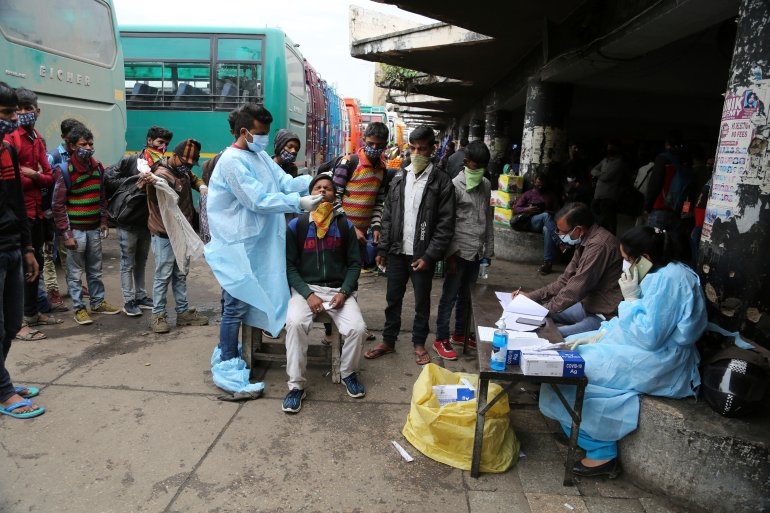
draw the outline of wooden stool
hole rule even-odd
[[[241,332],[242,354],[247,366],[251,371],[250,378],[254,378],[253,365],[254,361],[286,362],[285,341],[263,341],[261,329],[243,324]],[[340,367],[342,336],[328,314],[324,312],[314,318],[314,323],[331,323],[332,329],[332,342],[328,345],[309,344],[308,353],[307,359],[308,363],[331,364],[332,383],[341,383]]]

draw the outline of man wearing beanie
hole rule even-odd
[[[148,186],[148,227],[152,235],[151,246],[155,262],[155,271],[153,289],[152,330],[156,333],[169,333],[169,327],[166,314],[167,290],[170,282],[174,294],[177,326],[202,326],[208,324],[208,318],[197,313],[194,308],[188,308],[186,276],[179,267],[165,226],[161,214],[156,189]],[[172,157],[164,157],[151,166],[152,174],[144,175],[139,184],[155,183],[156,177],[163,178],[178,195],[178,206],[188,222],[192,224],[195,213],[191,191],[193,187],[201,194],[206,194],[208,190],[203,181],[192,172],[192,167],[198,164],[201,145],[196,139],[186,139],[175,146]]]
[[[286,319],[286,344],[288,384],[289,391],[284,400],[282,410],[288,413],[298,413],[305,397],[307,353],[311,329],[315,316],[326,311],[345,338],[341,353],[340,374],[349,396],[355,398],[365,397],[365,390],[357,376],[366,329],[359,306],[351,293],[356,289],[361,266],[358,243],[352,222],[340,211],[334,212],[335,188],[330,174],[318,174],[308,187],[311,195],[321,194],[324,198],[315,211],[303,214],[289,222],[286,233],[286,270],[291,292]]]
[[[286,129],[280,129],[275,136],[273,161],[277,164],[288,174],[293,177],[297,177],[298,168],[295,162],[301,147],[301,143],[298,135]]]

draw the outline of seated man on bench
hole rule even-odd
[[[521,195],[513,207],[513,213],[514,217],[511,221],[511,227],[518,231],[527,231],[544,234],[544,248],[543,265],[538,269],[538,273],[542,275],[549,274],[552,270],[552,264],[557,247],[556,229],[554,215],[559,206],[559,200],[556,194],[547,188],[545,180],[541,174],[536,174],[534,182],[534,187]]]
[[[283,402],[282,411],[289,413],[299,413],[305,396],[307,353],[312,325],[316,316],[326,311],[344,338],[341,357],[340,374],[349,396],[357,398],[365,397],[365,387],[358,381],[357,372],[367,330],[360,308],[352,294],[356,290],[360,269],[359,246],[352,223],[341,212],[334,214],[335,189],[331,176],[323,173],[316,176],[310,184],[309,191],[311,195],[323,195],[323,200],[315,211],[303,214],[288,223],[286,241],[287,275],[292,294],[288,306],[285,337],[289,391]]]

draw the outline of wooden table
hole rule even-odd
[[[502,308],[495,294],[495,289],[485,285],[476,285],[471,292],[471,303],[469,307],[469,326],[475,326],[479,367],[479,378],[476,425],[472,458],[471,477],[478,477],[482,451],[485,414],[494,404],[512,390],[514,385],[521,382],[538,383],[549,383],[571,416],[572,420],[567,458],[565,464],[564,486],[574,486],[574,478],[572,471],[576,459],[578,431],[580,426],[585,388],[588,382],[587,378],[538,376],[524,375],[519,366],[508,365],[503,372],[490,369],[491,342],[482,340],[478,332],[479,326],[494,327],[502,314]],[[563,338],[549,317],[546,326],[535,331],[539,337],[547,339],[553,343],[562,342]],[[575,385],[577,389],[575,404],[571,406],[561,392],[557,385]],[[507,382],[500,393],[487,403],[488,388],[490,380]]]

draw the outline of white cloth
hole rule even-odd
[[[311,176],[304,175],[293,178],[279,167],[265,151],[257,153],[229,146],[221,156],[209,184],[207,209],[211,240],[204,247],[206,259],[221,287],[234,297],[250,305],[244,323],[274,333],[279,333],[285,322],[286,310],[290,295],[286,274],[286,260],[285,249],[286,223],[284,213],[299,213],[299,197],[307,195]]]
[[[293,289],[287,312],[285,343],[286,347],[288,384],[289,389],[305,389],[307,380],[305,374],[307,363],[307,349],[310,342],[310,333],[314,320],[306,299]],[[343,379],[358,370],[367,328],[355,297],[349,296],[341,308],[326,310],[343,338],[340,365],[340,374]],[[323,302],[329,302],[340,289],[312,285],[308,285]]]
[[[413,255],[414,239],[417,227],[415,226],[421,203],[429,175],[433,168],[433,164],[429,164],[427,168],[418,176],[415,176],[410,164],[405,170],[404,214],[403,221],[402,254]]]
[[[189,271],[189,261],[202,257],[204,245],[200,238],[181,211],[178,205],[178,195],[163,178],[157,177],[154,183],[161,218],[173,250],[177,265],[182,273],[186,275]]]

